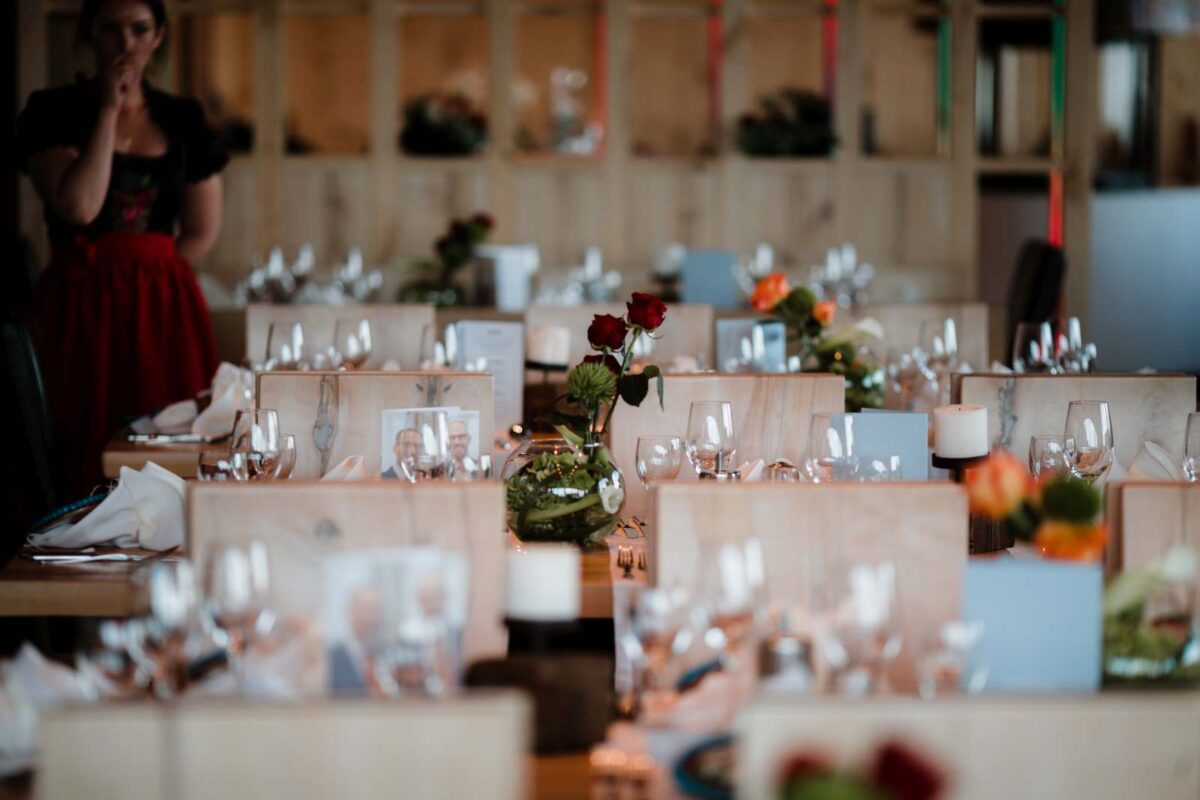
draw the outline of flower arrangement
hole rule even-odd
[[[600,441],[619,400],[638,407],[648,395],[651,380],[655,380],[661,408],[663,395],[663,379],[659,367],[649,364],[637,372],[631,371],[635,343],[643,336],[653,336],[666,319],[667,307],[658,297],[635,292],[628,303],[626,316],[596,315],[588,328],[588,341],[593,352],[568,372],[565,399],[574,413],[554,412],[548,419],[562,438],[562,442],[532,442],[516,452],[504,466],[509,529],[522,540],[571,541],[584,546],[608,534],[624,502],[623,478]]]
[[[1103,644],[1105,681],[1113,682],[1160,681],[1200,681],[1200,630],[1196,626],[1193,591],[1197,567],[1197,553],[1185,546],[1177,546],[1143,568],[1124,572],[1112,580],[1105,590],[1103,601]]]
[[[966,482],[971,512],[1009,525],[1017,539],[1031,541],[1049,558],[1079,561],[1095,561],[1101,558],[1108,539],[1108,529],[1100,520],[1102,505],[1100,493],[1089,483],[1068,473],[1048,476],[1038,483],[1019,460],[1009,453],[997,450],[979,467],[966,470]]]
[[[404,124],[400,139],[401,147],[406,153],[430,156],[454,156],[471,155],[482,150],[488,139],[486,118],[473,108],[469,100],[461,94],[445,94],[433,93],[414,98],[404,106]]]
[[[831,335],[828,331],[836,316],[837,306],[833,300],[818,300],[811,290],[803,286],[792,287],[783,273],[773,273],[758,281],[751,295],[750,304],[755,310],[771,314],[784,323],[789,332],[789,339],[798,345],[801,367],[812,371],[836,373],[844,378],[846,389],[846,409],[853,412],[881,407],[884,399],[884,384],[881,368],[869,360],[850,334]]]
[[[879,746],[866,772],[851,772],[837,769],[833,762],[819,753],[801,753],[790,759],[782,770],[778,796],[782,800],[935,800],[944,790],[946,783],[941,771],[932,763],[906,745],[892,740]]]
[[[815,93],[796,89],[786,89],[760,98],[758,110],[741,116],[737,124],[737,146],[746,155],[765,157],[811,156],[825,156],[831,153],[836,142],[833,130],[830,105],[824,97]]]
[[[452,220],[446,232],[434,242],[435,259],[419,261],[414,268],[422,275],[401,287],[397,298],[402,302],[429,303],[439,307],[457,306],[463,296],[462,288],[455,282],[457,272],[473,259],[475,248],[486,240],[495,225],[493,219],[485,213],[477,213],[469,218]]]

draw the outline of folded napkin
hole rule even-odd
[[[139,547],[154,550],[166,550],[183,545],[184,515],[184,480],[152,462],[147,462],[140,472],[122,466],[118,485],[95,509],[78,522],[59,525],[44,533],[31,536],[29,543],[43,547],[78,548],[101,544],[110,544],[120,547]]]
[[[1154,442],[1145,442],[1127,469],[1127,476],[1130,480],[1153,481],[1171,481],[1180,482],[1186,480],[1181,468],[1162,447]]]
[[[48,660],[32,645],[26,642],[14,658],[0,665],[0,777],[16,774],[32,767],[35,753],[39,712],[67,703],[80,703],[89,700],[89,693],[79,675],[69,668]]]
[[[191,427],[199,412],[198,405],[195,399],[189,399],[172,403],[161,410],[151,419],[155,427],[161,433],[175,433],[191,431]]]
[[[746,462],[741,465],[738,470],[742,482],[756,481],[763,480],[764,462],[761,458]]]
[[[402,371],[402,365],[397,359],[389,358],[384,361],[380,367],[380,371]]]
[[[320,480],[325,481],[359,481],[368,480],[375,476],[366,468],[364,457],[360,455],[353,455],[346,458],[330,469]]]
[[[215,373],[212,384],[212,403],[198,415],[192,425],[193,434],[218,437],[231,434],[237,411],[252,407],[254,376],[250,370],[245,370],[227,362],[222,362]]]

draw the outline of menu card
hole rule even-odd
[[[470,364],[481,359],[486,361],[486,371],[494,376],[494,400],[496,433],[501,434],[523,419],[524,363],[524,326],[521,322],[464,320],[457,323],[459,365]]]
[[[921,413],[868,411],[863,413],[850,413],[834,415],[833,421],[838,428],[853,438],[853,452],[862,460],[898,456],[900,460],[901,479],[905,481],[925,481],[929,479],[928,435],[928,415]]]

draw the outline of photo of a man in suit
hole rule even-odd
[[[419,433],[415,428],[402,428],[396,435],[392,449],[395,459],[393,466],[382,473],[381,478],[386,479],[405,479],[402,464],[405,459],[411,459],[417,454],[420,442]]]
[[[469,455],[471,438],[467,422],[460,420],[454,420],[449,423],[448,430],[448,443],[454,470],[458,470],[463,468],[465,462]]]

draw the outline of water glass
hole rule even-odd
[[[76,635],[77,647],[75,661],[83,688],[90,700],[99,701],[107,699],[126,698],[141,694],[149,686],[150,676],[134,657],[131,645],[131,630],[128,622],[121,620],[83,620]]]
[[[370,357],[372,350],[372,329],[370,321],[365,318],[352,319],[342,318],[335,322],[333,342],[330,351],[330,360],[337,367],[348,370],[360,369]]]
[[[687,432],[686,449],[689,460],[699,474],[727,472],[732,469],[737,447],[737,442],[733,424],[731,403],[725,401],[693,401],[690,407]]]
[[[448,423],[446,411],[423,411],[412,413],[410,427],[417,435],[410,437],[411,443],[401,452],[400,465],[406,478],[414,483],[437,479],[445,477],[450,460]]]
[[[1020,322],[1016,328],[1012,356],[1012,368],[1015,373],[1037,373],[1048,372],[1052,370],[1054,358],[1054,340],[1052,328],[1049,322]]]
[[[1052,476],[1068,471],[1063,436],[1054,434],[1038,434],[1031,437],[1028,457],[1029,469],[1035,479],[1040,479],[1044,476]]]
[[[988,676],[987,666],[982,660],[977,648],[984,631],[983,622],[954,621],[940,626],[922,640],[917,662],[918,690],[922,698],[931,699],[941,696],[963,693],[978,694],[985,688]]]
[[[900,616],[896,586],[896,568],[890,561],[873,564],[856,564],[842,574],[835,572],[827,584],[827,627],[821,642],[821,649],[830,667],[836,689],[844,694],[867,695],[884,687],[887,666],[898,656],[902,643]]]
[[[451,460],[448,468],[450,480],[457,482],[469,482],[490,480],[493,476],[493,464],[491,455],[485,454],[476,457],[465,456],[461,462]]]
[[[294,434],[286,434],[283,439],[275,475],[276,479],[284,480],[289,479],[295,467],[297,455],[296,446],[296,440]]]
[[[814,483],[826,483],[836,481],[855,480],[859,471],[859,464],[852,452],[853,441],[848,427],[835,425],[831,413],[813,414],[810,424],[809,452],[804,462],[804,469],[810,481]]]
[[[191,562],[181,560],[156,562],[137,580],[149,614],[135,622],[139,627],[137,636],[132,638],[135,656],[152,677],[152,689],[159,699],[168,699],[180,693],[186,685],[187,669],[189,661],[186,649],[188,639],[195,629],[199,607],[199,589]]]
[[[1200,482],[1200,412],[1193,412],[1188,415],[1186,430],[1183,469],[1188,481],[1193,482]]]
[[[282,443],[276,410],[270,409],[246,409],[237,411],[231,441],[231,451],[243,453],[246,461],[249,480],[268,480],[275,477],[281,453]]]
[[[267,544],[259,538],[214,542],[205,559],[203,602],[204,617],[221,636],[233,667],[244,689],[244,656],[247,645],[271,628],[274,618],[269,608],[270,564]]]
[[[431,550],[422,557],[376,566],[374,580],[381,590],[382,614],[370,664],[372,684],[384,695],[392,698],[444,696],[458,683],[458,667],[452,645],[453,633],[449,615],[452,562],[446,554]]]
[[[702,557],[696,594],[695,611],[699,614],[705,643],[731,660],[753,634],[757,606],[762,594],[761,547],[756,540],[737,543],[727,542],[719,545]]]
[[[683,455],[683,443],[678,436],[656,435],[639,437],[636,446],[636,470],[644,489],[648,491],[654,482],[676,478],[681,468]]]
[[[683,587],[655,587],[626,582],[614,588],[614,603],[620,604],[617,613],[623,617],[619,627],[621,648],[628,655],[633,671],[633,710],[643,722],[653,724],[666,719],[666,713],[672,705],[678,660],[686,651],[691,643],[691,630],[688,623],[689,595]]]
[[[1104,401],[1076,400],[1069,404],[1063,439],[1067,463],[1073,474],[1093,484],[1102,484],[1110,471],[1114,460],[1114,449],[1113,432],[1108,403]]]
[[[245,453],[224,448],[203,449],[199,456],[197,470],[197,479],[201,481],[243,481],[248,480],[248,466]]]
[[[267,349],[264,370],[296,370],[305,365],[305,350],[303,325],[298,322],[270,323],[268,330]]]
[[[872,456],[855,459],[857,465],[856,480],[860,482],[891,482],[903,480],[900,459],[899,455],[886,455],[884,456]]]

